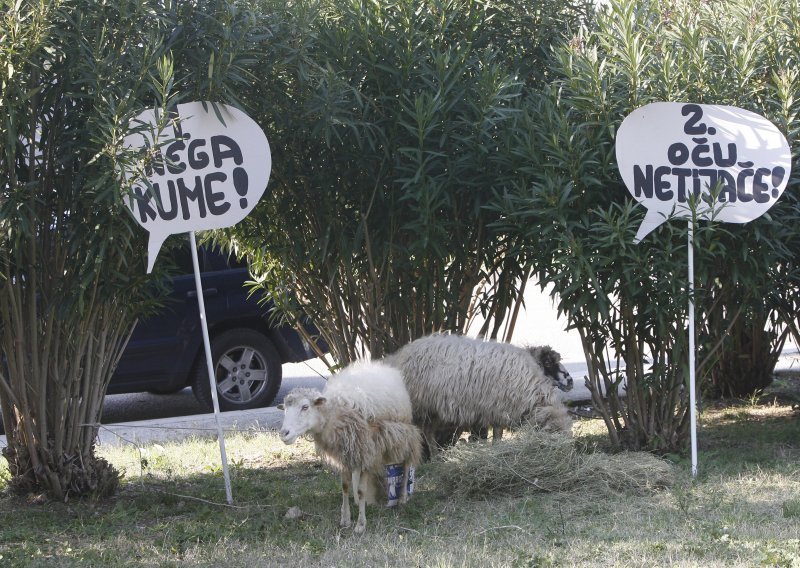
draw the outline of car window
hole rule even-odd
[[[234,255],[228,256],[228,266],[233,269],[238,268],[248,268],[248,265],[246,261],[237,259]]]
[[[247,268],[247,263],[238,261],[233,254],[228,255],[221,251],[219,247],[207,248],[203,247],[203,255],[205,259],[205,265],[202,271],[219,271],[240,268]]]
[[[201,272],[205,272],[222,271],[232,269],[247,268],[247,262],[238,260],[233,254],[228,255],[221,251],[219,247],[210,247],[202,246],[198,252],[198,259]],[[165,250],[163,256],[166,258],[160,262],[168,262],[175,267],[175,276],[193,274],[193,267],[191,250],[187,243],[182,243],[178,246],[174,246]]]
[[[178,274],[184,275],[193,273],[193,262],[190,248],[187,245],[176,248],[171,251],[172,259],[177,269]],[[199,254],[198,259],[200,262],[200,269],[203,270],[203,256]]]

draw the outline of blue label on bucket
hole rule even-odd
[[[403,464],[392,464],[386,466],[386,470],[388,506],[393,506],[398,505],[402,486],[404,474],[404,469]],[[414,468],[409,466],[407,489],[408,497],[413,493],[414,483]]]

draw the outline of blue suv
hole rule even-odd
[[[199,254],[201,277],[220,410],[238,410],[267,406],[273,401],[280,387],[283,363],[304,361],[316,356],[309,346],[291,326],[271,324],[268,318],[269,306],[261,306],[244,285],[250,276],[246,266],[214,250],[201,247]],[[204,350],[190,251],[186,248],[176,253],[175,259],[181,274],[172,280],[172,290],[164,307],[158,314],[138,323],[107,389],[107,394],[114,394],[146,391],[163,394],[172,393],[191,385],[197,399],[210,410],[212,401]],[[318,332],[309,324],[308,331],[312,335]]]

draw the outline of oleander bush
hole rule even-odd
[[[212,0],[180,4],[145,0],[76,0],[47,2],[3,0],[0,18],[0,109],[0,350],[0,408],[9,445],[2,452],[9,464],[10,486],[22,492],[46,492],[57,499],[113,493],[118,481],[117,471],[93,451],[105,391],[134,322],[158,302],[158,294],[143,270],[145,233],[136,226],[123,203],[127,188],[120,174],[120,163],[126,159],[120,148],[131,118],[150,106],[168,107],[183,96],[227,102],[233,84],[243,81],[246,49],[254,19],[230,1]]]
[[[549,46],[590,14],[590,3],[545,1],[534,4],[520,0],[395,0],[387,2],[354,0],[259,2],[263,14],[271,14],[270,33],[259,54],[258,82],[240,96],[266,131],[273,151],[273,170],[267,195],[246,220],[220,238],[249,258],[258,280],[287,317],[307,313],[318,324],[338,364],[370,355],[377,358],[420,336],[437,330],[463,331],[477,312],[488,321],[481,333],[497,338],[501,323],[520,297],[531,267],[508,254],[512,243],[505,232],[492,228],[499,215],[487,209],[496,192],[513,182],[519,166],[511,144],[520,119],[523,98],[547,82]]]
[[[616,447],[671,452],[685,448],[689,428],[687,306],[687,222],[667,222],[636,246],[632,241],[644,214],[623,185],[615,159],[615,134],[623,119],[635,109],[657,100],[732,105],[753,111],[770,119],[786,136],[796,158],[799,146],[800,102],[796,96],[800,83],[800,9],[795,1],[654,1],[614,0],[598,11],[596,25],[584,28],[557,49],[552,60],[551,81],[542,96],[530,99],[510,147],[529,163],[512,189],[504,193],[503,225],[526,259],[532,258],[541,284],[552,284],[560,308],[581,335],[589,366],[588,384]],[[782,197],[766,215],[746,225],[699,222],[695,229],[695,271],[699,381],[704,391],[741,396],[766,385],[788,334],[798,335],[800,268],[797,261],[800,248],[800,174],[795,170]]]

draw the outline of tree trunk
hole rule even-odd
[[[34,291],[30,285],[38,280],[29,271],[27,278],[17,277],[0,288],[0,309],[6,328],[2,338],[2,348],[6,356],[6,367],[0,375],[5,401],[3,410],[8,446],[2,451],[11,472],[10,488],[21,493],[44,493],[54,499],[65,501],[72,497],[94,496],[101,497],[114,493],[120,477],[112,465],[95,455],[95,443],[105,390],[130,333],[131,325],[113,301],[102,301],[93,295],[94,302],[80,318],[71,316],[59,317],[58,312],[65,307],[50,294],[47,286]]]

